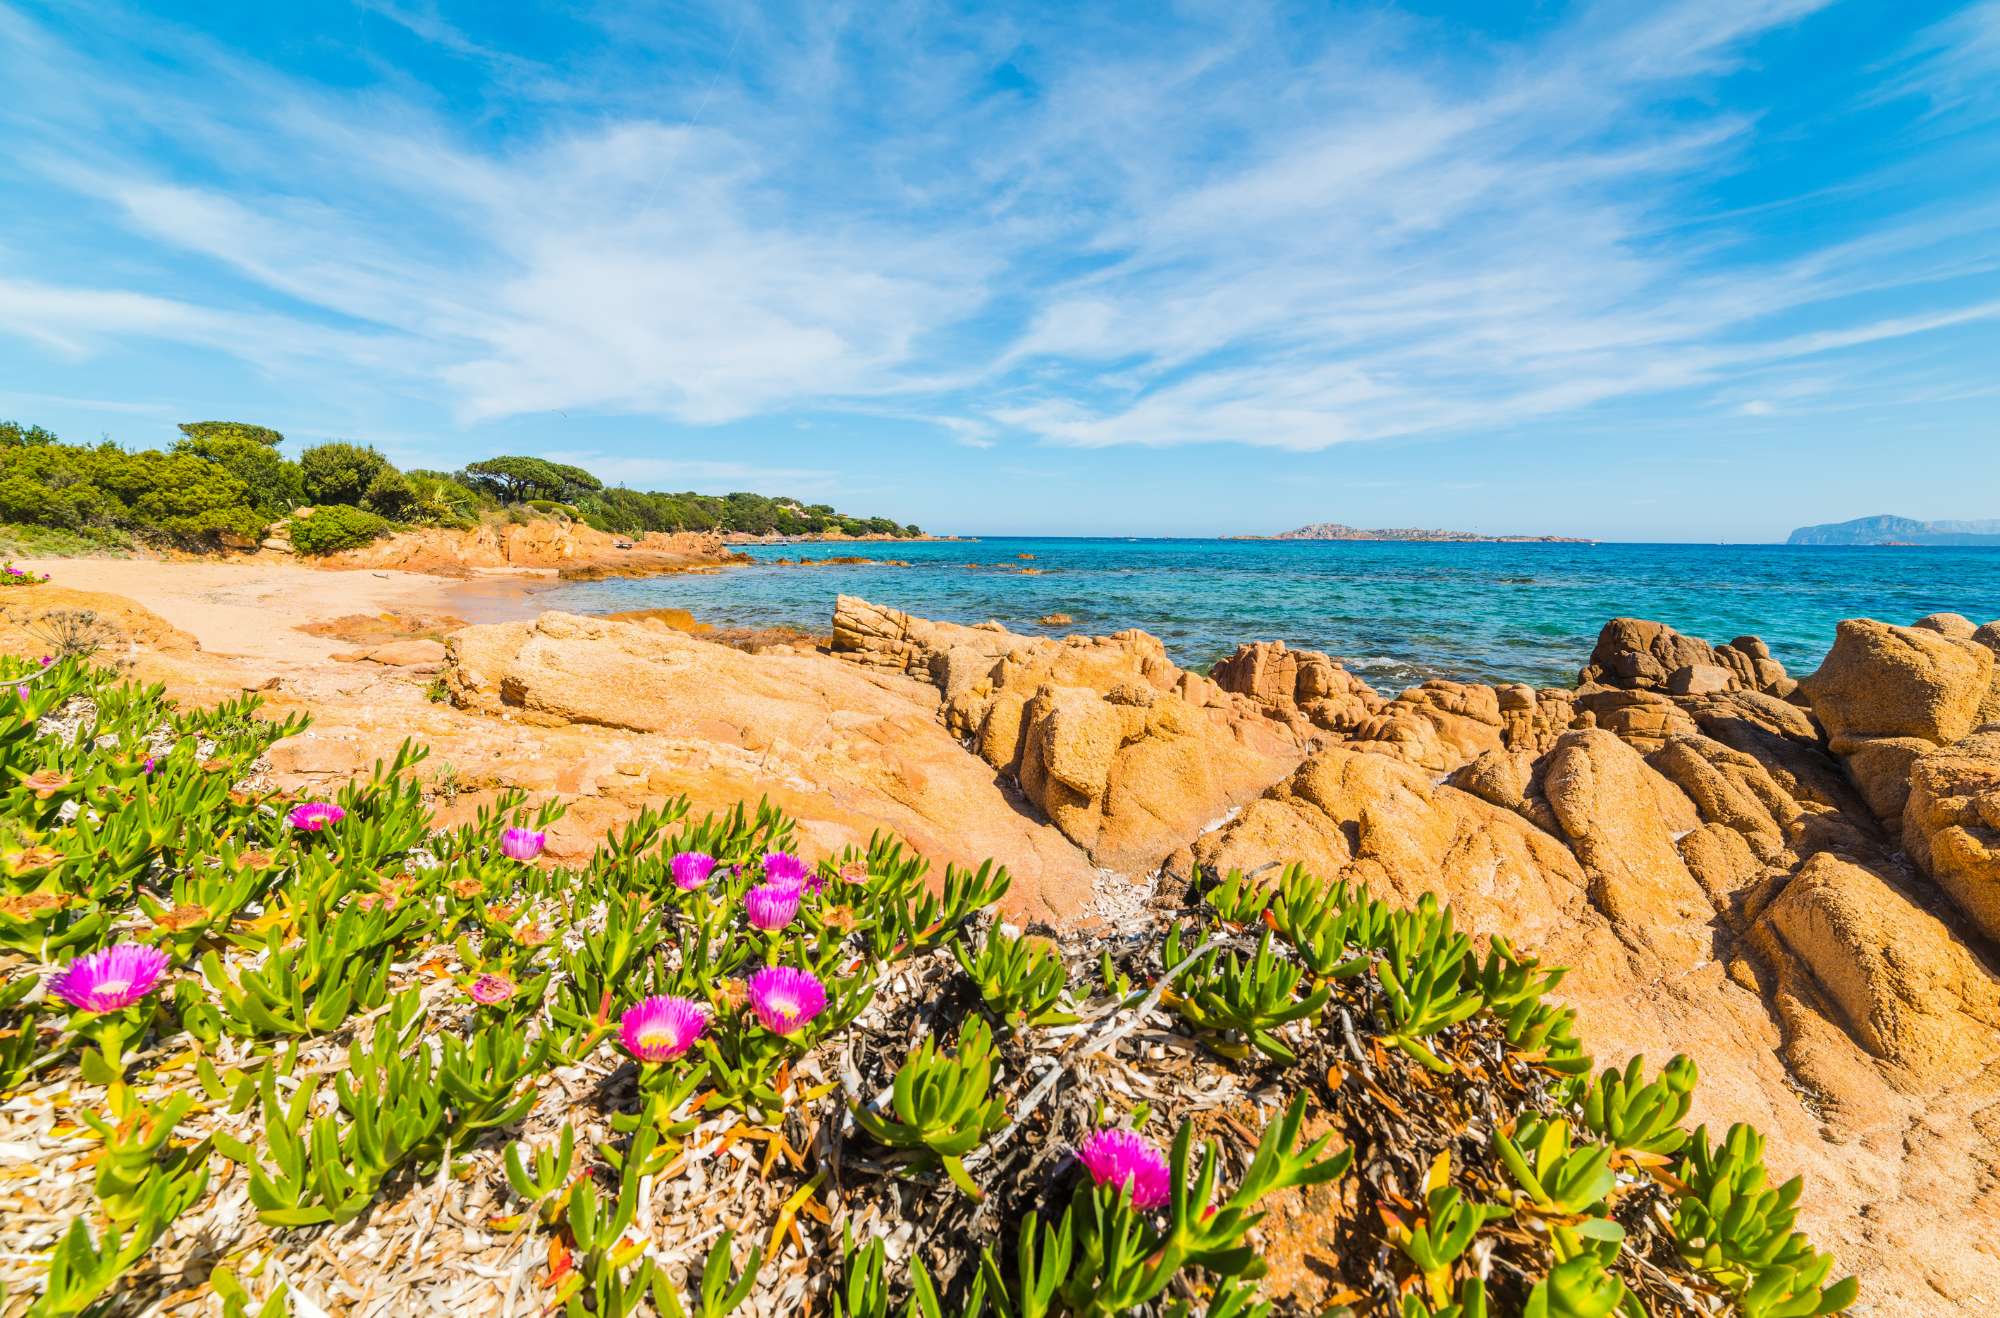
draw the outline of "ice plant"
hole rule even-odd
[[[745,895],[745,909],[750,923],[759,930],[774,931],[786,927],[797,913],[801,897],[801,889],[776,883],[768,883],[752,889]]]
[[[501,851],[508,858],[524,862],[531,861],[540,855],[546,844],[546,836],[544,832],[520,828],[508,828],[503,832],[501,840]]]
[[[469,988],[469,994],[478,1004],[491,1006],[503,1003],[514,997],[517,991],[517,985],[507,976],[489,973],[480,976]]]
[[[717,864],[716,857],[700,852],[682,852],[674,855],[671,861],[671,872],[676,887],[684,891],[690,891],[700,887],[707,881]]]
[[[288,814],[288,822],[296,829],[306,832],[320,832],[329,825],[338,823],[345,818],[346,810],[335,804],[323,802],[307,802],[294,807]]]
[[[817,875],[810,870],[797,856],[786,852],[770,852],[763,857],[762,866],[766,884],[790,888],[794,890],[807,889],[817,892],[821,885]]]
[[[50,980],[49,991],[77,1009],[95,1013],[113,1012],[137,1002],[149,994],[170,962],[167,954],[152,946],[122,943],[76,958]]]
[[[620,1024],[621,1043],[627,1052],[641,1062],[656,1063],[670,1061],[686,1053],[704,1032],[708,1022],[707,1012],[693,999],[675,996],[652,996],[637,1002],[623,1013]]]
[[[827,1000],[824,985],[810,971],[781,966],[760,969],[749,977],[748,988],[752,1009],[766,1028],[780,1035],[790,1034],[811,1021],[824,1009]]]
[[[1121,1129],[1103,1129],[1086,1136],[1076,1150],[1077,1156],[1097,1185],[1129,1189],[1134,1208],[1151,1209],[1164,1205],[1172,1195],[1168,1160],[1158,1148],[1134,1132]]]

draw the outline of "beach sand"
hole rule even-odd
[[[454,618],[479,624],[534,616],[533,596],[556,583],[548,570],[490,573],[464,579],[382,569],[325,570],[290,562],[169,562],[141,559],[73,558],[20,561],[17,565],[37,573],[48,572],[58,586],[120,595],[140,602],[170,624],[195,637],[204,653],[278,662],[322,662],[352,647],[352,641],[298,631],[300,626],[358,615],[397,614]]]

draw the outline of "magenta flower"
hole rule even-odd
[[[541,854],[546,844],[546,836],[544,832],[520,828],[508,828],[502,833],[501,850],[506,857],[523,862],[531,861]]]
[[[822,885],[817,875],[813,872],[795,855],[785,852],[773,852],[765,855],[762,862],[764,876],[767,884],[791,888],[795,891],[805,889],[817,893]]]
[[[707,881],[717,864],[716,857],[698,852],[682,852],[674,855],[671,861],[671,870],[675,886],[685,892],[701,887]]]
[[[760,969],[749,977],[748,988],[751,1006],[765,1027],[781,1035],[790,1034],[816,1017],[826,1006],[826,991],[820,980],[808,971],[783,966]]]
[[[624,1010],[620,1024],[621,1042],[627,1052],[640,1062],[657,1063],[671,1060],[685,1054],[704,1032],[708,1022],[707,1011],[691,998],[653,995]]]
[[[346,817],[346,810],[339,805],[323,802],[307,802],[294,807],[288,814],[288,821],[293,827],[306,832],[320,832],[329,825],[338,823]]]
[[[156,758],[152,756],[148,756],[145,760],[142,769],[142,773],[149,776],[155,771],[156,765]]]
[[[53,662],[52,656],[44,655],[40,657],[39,663],[42,668],[47,668],[51,666]]]
[[[801,889],[774,883],[768,883],[749,890],[745,897],[745,908],[750,923],[758,929],[773,931],[784,928],[796,916],[801,898]]]
[[[517,986],[508,976],[488,973],[481,976],[470,986],[469,995],[481,1005],[496,1005],[512,998],[517,992]]]
[[[1076,1149],[1077,1155],[1097,1185],[1129,1189],[1133,1206],[1140,1209],[1158,1208],[1171,1198],[1171,1181],[1168,1161],[1158,1148],[1134,1132],[1121,1129],[1104,1129],[1088,1135]]]
[[[75,1008],[100,1013],[118,1010],[143,999],[153,988],[170,963],[167,954],[151,946],[126,943],[89,953],[72,961],[50,980],[48,990]]]

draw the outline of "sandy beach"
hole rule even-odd
[[[283,561],[175,562],[145,559],[82,558],[21,561],[20,567],[50,575],[56,586],[121,595],[140,603],[178,629],[192,635],[208,655],[284,662],[323,661],[353,646],[345,640],[298,631],[301,626],[354,616],[390,613],[482,623],[514,620],[533,615],[533,595],[555,584],[548,570],[490,573],[464,579],[385,569],[328,570]]]

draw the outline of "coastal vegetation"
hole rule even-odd
[[[1431,1318],[1735,1313],[1751,1318],[1807,1318],[1847,1308],[1858,1290],[1797,1228],[1801,1182],[1772,1183],[1755,1130],[1687,1128],[1695,1065],[1596,1067],[1579,1042],[1576,1012],[1549,999],[1565,974],[1497,936],[1481,950],[1432,897],[1406,908],[1308,873],[1198,875],[1181,908],[1106,935],[1028,936],[991,918],[1011,879],[1000,865],[929,867],[890,837],[810,858],[791,819],[761,803],[698,819],[676,798],[643,807],[576,868],[551,864],[545,848],[563,809],[510,792],[451,828],[432,816],[413,744],[336,791],[301,799],[270,787],[268,751],[308,721],[265,718],[254,697],[189,711],[103,667],[84,644],[0,666],[0,1088],[44,1165],[37,1211],[10,1217],[0,1274],[35,1315],[92,1313],[214,1293],[226,1314],[322,1311],[306,1279],[385,1265],[451,1293],[491,1277],[540,1290],[529,1306],[571,1314],[1170,1315],[1234,1318],[1300,1311],[1274,1289],[1272,1233],[1303,1233],[1339,1286],[1332,1310]]]
[[[92,445],[68,444],[41,427],[0,421],[0,535],[25,549],[155,547],[197,552],[255,546],[274,525],[290,522],[292,545],[306,555],[337,552],[411,525],[468,528],[490,519],[547,517],[581,522],[604,532],[635,536],[656,531],[711,531],[790,535],[913,536],[922,532],[886,518],[848,516],[827,505],[750,493],[714,494],[646,492],[608,486],[582,468],[525,456],[498,456],[456,471],[400,470],[372,446],[336,441],[305,447],[294,460],[283,455],[284,435],[267,427],[229,420],[182,423],[180,436],[168,450],[129,450],[108,440]],[[300,507],[313,508],[313,518],[293,518]],[[328,523],[309,531],[306,523],[323,516]]]

